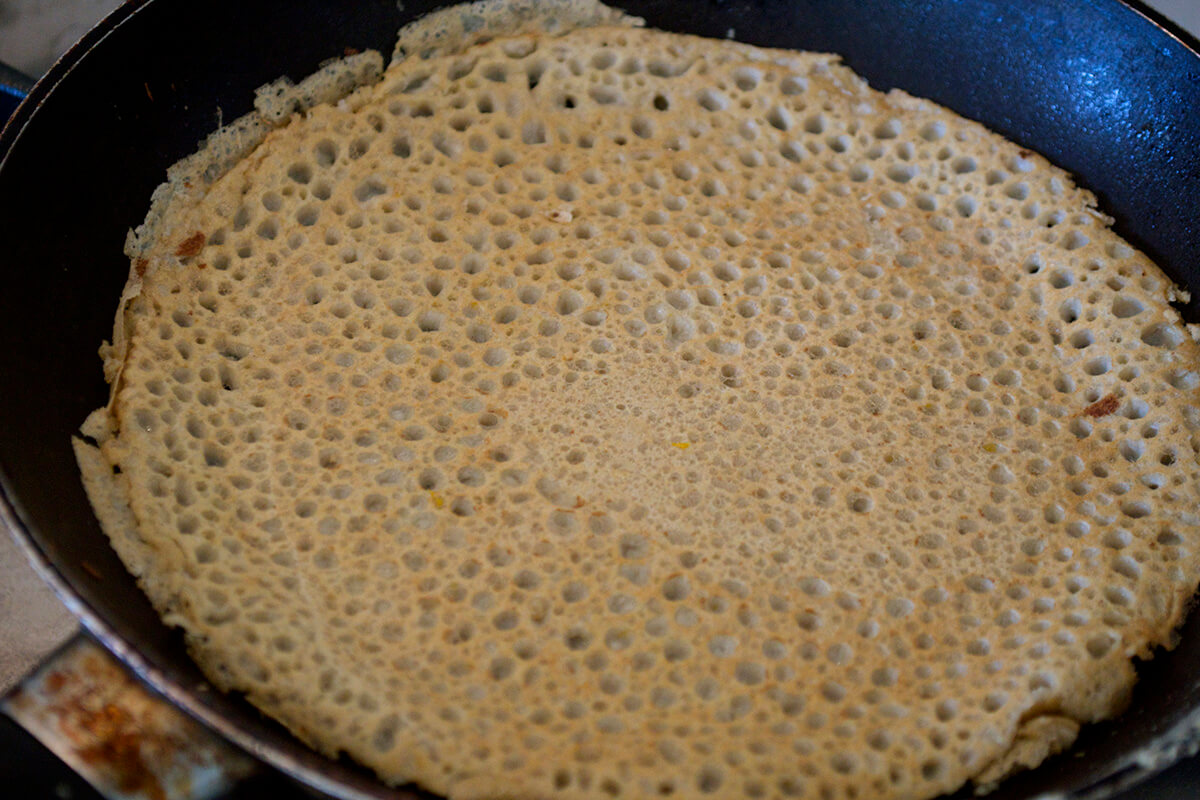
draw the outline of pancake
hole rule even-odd
[[[831,55],[783,51],[641,29],[613,16],[592,27],[480,32],[473,10],[449,12],[468,42],[410,35],[386,71],[375,53],[336,63],[297,87],[284,80],[260,91],[260,108],[175,171],[129,246],[133,266],[104,362],[113,393],[75,442],[88,492],[118,554],[218,688],[239,692],[323,754],[347,754],[395,785],[410,782],[450,798],[758,797],[927,798],[1033,766],[1073,742],[1080,725],[1119,713],[1135,680],[1133,661],[1169,645],[1197,584],[1197,347],[1170,304],[1180,293],[1153,263],[1112,233],[1093,196],[1041,157],[924,99],[875,91]]]

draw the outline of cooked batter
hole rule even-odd
[[[1197,348],[1169,305],[1174,289],[1160,270],[1113,234],[1091,195],[1041,158],[925,100],[873,91],[834,58],[609,25],[552,34],[528,32],[455,47],[407,47],[380,78],[369,55],[330,70],[368,83],[337,102],[309,85],[272,87],[221,167],[167,188],[131,245],[134,267],[106,360],[113,400],[90,419],[78,450],[93,502],[117,549],[168,622],[184,628],[196,659],[219,687],[239,691],[325,754],[347,753],[393,783],[413,782],[451,798],[753,797],[926,798],[1034,764],[1073,741],[1080,724],[1118,713],[1135,678],[1130,660],[1168,643],[1197,584]]]

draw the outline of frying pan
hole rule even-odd
[[[240,698],[211,691],[184,651],[181,636],[165,627],[112,552],[83,493],[69,442],[87,413],[107,399],[96,348],[110,333],[115,304],[129,269],[121,247],[127,230],[139,223],[168,165],[195,150],[204,134],[250,109],[254,88],[284,74],[299,78],[347,48],[390,50],[396,28],[442,3],[387,0],[131,0],[88,34],[35,88],[0,136],[0,261],[5,267],[0,314],[0,516],[24,545],[35,565],[92,634],[156,690],[228,739],[304,783],[341,798],[395,797],[362,769],[313,754]],[[761,45],[837,52],[878,89],[896,87],[930,98],[1048,156],[1096,192],[1119,233],[1149,254],[1180,284],[1200,294],[1200,57],[1196,42],[1135,3],[1102,0],[615,0],[654,27],[722,38],[732,28],[737,39]],[[1054,793],[1081,798],[1110,797],[1193,749],[1200,717],[1200,617],[1193,613],[1181,630],[1179,647],[1143,666],[1131,709],[1118,722],[1086,728],[1074,751],[1005,783],[993,797],[1008,800]],[[1194,304],[1181,310],[1194,322]]]

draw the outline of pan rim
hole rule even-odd
[[[1194,56],[1200,59],[1200,33],[1194,34],[1184,29],[1178,24],[1155,9],[1148,6],[1144,0],[1112,0],[1117,4],[1125,6],[1136,13],[1187,50]]]

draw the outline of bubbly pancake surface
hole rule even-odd
[[[1091,196],[1042,159],[926,101],[873,91],[834,59],[642,30],[600,27],[554,37],[522,35],[392,64],[378,83],[289,119],[203,192],[181,193],[140,248],[109,362],[114,400],[88,427],[100,446],[78,445],[91,497],[120,554],[168,621],[185,629],[196,659],[219,686],[244,693],[322,752],[346,752],[392,782],[412,781],[450,797],[929,797],[1039,761],[1074,740],[1079,724],[1119,712],[1134,678],[1130,659],[1168,642],[1197,583],[1196,347],[1171,308],[1168,278],[1109,231]]]

